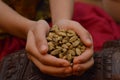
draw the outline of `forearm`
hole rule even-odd
[[[24,18],[24,17],[20,15],[5,4],[5,3],[0,0],[0,29],[1,29],[11,34],[22,38],[26,38],[27,33],[31,25],[32,26],[34,23],[34,21],[28,20],[30,19]]]
[[[71,19],[73,14],[73,4],[74,4],[73,0],[50,0],[50,5],[52,20],[53,24],[62,19]]]

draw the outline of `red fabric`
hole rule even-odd
[[[74,14],[73,19],[81,23],[91,34],[93,38],[94,47],[95,51],[96,51],[100,50],[104,42],[111,40],[119,39],[120,37],[120,26],[119,26],[114,22],[110,16],[101,9],[95,6],[90,5],[83,3],[77,2],[75,3]]]
[[[120,27],[113,21],[111,17],[106,14],[103,10],[97,7],[90,5],[82,3],[76,2],[78,3],[75,3],[74,13],[73,20],[75,20],[81,23],[91,34],[93,38],[94,46],[95,51],[100,50],[104,42],[109,41],[107,40],[112,40],[119,39],[120,37]],[[6,55],[17,50],[24,48],[25,44],[25,41],[22,40],[18,38],[14,37],[9,37],[3,40],[0,40],[0,59]]]
[[[0,42],[0,60],[5,56],[8,54],[9,54],[17,50],[22,49],[23,49],[25,45],[25,41],[15,37],[11,36],[4,39],[1,39]]]

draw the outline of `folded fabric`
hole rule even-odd
[[[84,3],[76,2],[74,8],[74,13],[73,20],[76,20],[77,21],[85,27],[91,34],[93,38],[94,47],[95,51],[101,50],[101,48],[104,42],[111,40],[115,40],[120,38],[120,26],[116,24],[114,20],[103,10],[100,8],[96,6],[91,5]]]

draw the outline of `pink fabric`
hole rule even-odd
[[[96,51],[100,50],[104,42],[111,40],[115,40],[120,38],[120,26],[117,25],[110,16],[101,9],[95,6],[90,5],[83,3],[77,2],[76,4],[75,2],[74,15],[73,19],[81,23],[91,34],[93,38],[94,47],[95,51]]]
[[[95,51],[100,50],[104,42],[111,40],[119,39],[120,37],[120,27],[113,21],[111,17],[106,14],[103,10],[97,7],[90,5],[77,2],[76,4],[75,2],[75,7],[73,20],[75,20],[81,23],[91,34],[93,38],[94,43],[94,47]],[[15,37],[10,36],[12,37],[9,37],[3,40],[0,40],[0,59],[6,55],[15,51],[21,49],[25,47],[25,41]]]

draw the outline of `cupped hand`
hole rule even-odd
[[[26,49],[28,53],[26,54],[28,54],[28,58],[40,69],[43,73],[48,74],[53,76],[64,77],[72,75],[72,68],[70,67],[70,63],[68,61],[61,59],[59,59],[47,53],[48,49],[48,43],[47,45],[46,35],[48,32],[50,28],[47,22],[43,20],[38,20],[40,21],[36,22],[35,26],[34,26],[29,30],[27,38]]]
[[[73,63],[73,68],[72,66],[73,71],[73,75],[81,75],[82,74],[91,67],[94,63],[93,56],[93,51],[94,53],[93,48],[93,43],[92,38],[90,34],[82,25],[75,21],[69,20],[61,20],[57,22],[56,25],[58,25],[60,29],[65,29],[66,30],[70,29],[76,32],[80,38],[82,42],[86,45],[86,49],[85,52],[84,52],[79,56],[74,58]]]

